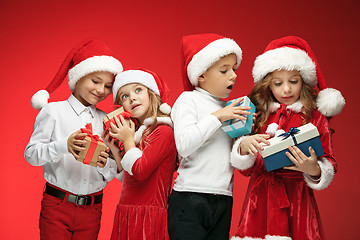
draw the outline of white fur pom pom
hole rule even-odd
[[[276,123],[272,123],[268,125],[266,132],[266,134],[269,134],[270,136],[274,136],[276,132],[278,129],[278,124]]]
[[[340,113],[342,110],[345,104],[345,100],[341,93],[337,90],[332,88],[327,88],[320,91],[317,97],[316,104],[317,102],[317,107],[320,113],[321,113],[327,117],[331,117],[336,115]]]
[[[170,114],[171,110],[171,107],[166,103],[164,103],[160,105],[160,111],[165,114]]]
[[[49,93],[45,90],[39,90],[33,95],[31,99],[31,103],[32,107],[38,110],[40,110],[46,105],[47,105],[49,97]]]

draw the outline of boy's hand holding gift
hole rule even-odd
[[[90,123],[83,128],[70,135],[68,139],[68,149],[71,154],[75,157],[75,159],[86,164],[96,167],[96,166],[103,167],[106,165],[109,150],[104,142],[103,142],[98,135],[93,135],[92,130],[92,124]]]

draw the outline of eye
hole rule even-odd
[[[223,74],[224,74],[228,71],[226,70],[221,70],[220,72]]]
[[[142,88],[139,87],[135,89],[135,92],[138,93],[142,91]]]
[[[92,82],[96,84],[98,83],[98,81],[93,79],[92,78]]]
[[[112,85],[105,85],[105,88],[110,89],[112,89]]]
[[[279,86],[281,86],[282,82],[280,81],[277,81],[273,82],[274,85],[278,87]]]
[[[295,84],[297,84],[299,81],[299,79],[295,78],[293,79],[292,80],[291,78],[290,83]]]
[[[124,94],[120,96],[120,99],[123,100],[127,98],[129,96],[126,94]]]

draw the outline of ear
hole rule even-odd
[[[203,74],[199,76],[198,79],[198,83],[202,83],[205,82],[205,78]]]

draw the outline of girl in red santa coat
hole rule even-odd
[[[115,217],[111,239],[132,239],[155,240],[169,239],[167,227],[167,214],[168,198],[175,169],[177,155],[172,126],[172,122],[169,116],[171,109],[166,103],[169,90],[165,82],[156,74],[147,70],[141,69],[125,71],[117,75],[113,86],[114,102],[123,106],[125,110],[131,114],[138,122],[137,126],[131,121],[125,121],[122,116],[119,121],[116,117],[116,125],[112,123],[109,133],[105,138],[118,164],[119,171],[124,171],[119,203],[116,210]],[[109,140],[109,136],[113,139],[119,139],[123,144],[125,154],[121,156],[120,149],[116,147],[113,140]]]
[[[339,91],[327,87],[316,59],[308,44],[303,39],[292,36],[282,38],[272,41],[261,55],[257,57],[253,69],[253,77],[256,84],[251,93],[251,99],[260,113],[256,122],[255,129],[256,135],[242,137],[237,140],[239,145],[233,148],[231,158],[231,164],[246,176],[251,176],[241,215],[238,231],[234,239],[324,239],[324,234],[319,213],[315,199],[313,189],[320,190],[328,187],[338,168],[333,154],[331,138],[331,131],[328,118],[340,113],[345,103],[344,99]],[[260,143],[269,144],[268,138],[288,131],[292,127],[298,127],[307,123],[311,123],[317,127],[324,152],[323,156],[317,157],[313,149],[309,148],[310,156],[308,157],[296,146],[290,147],[287,156],[295,165],[269,172],[266,171],[261,156],[257,153],[264,148]],[[320,91],[318,94],[315,89],[316,85]]]

